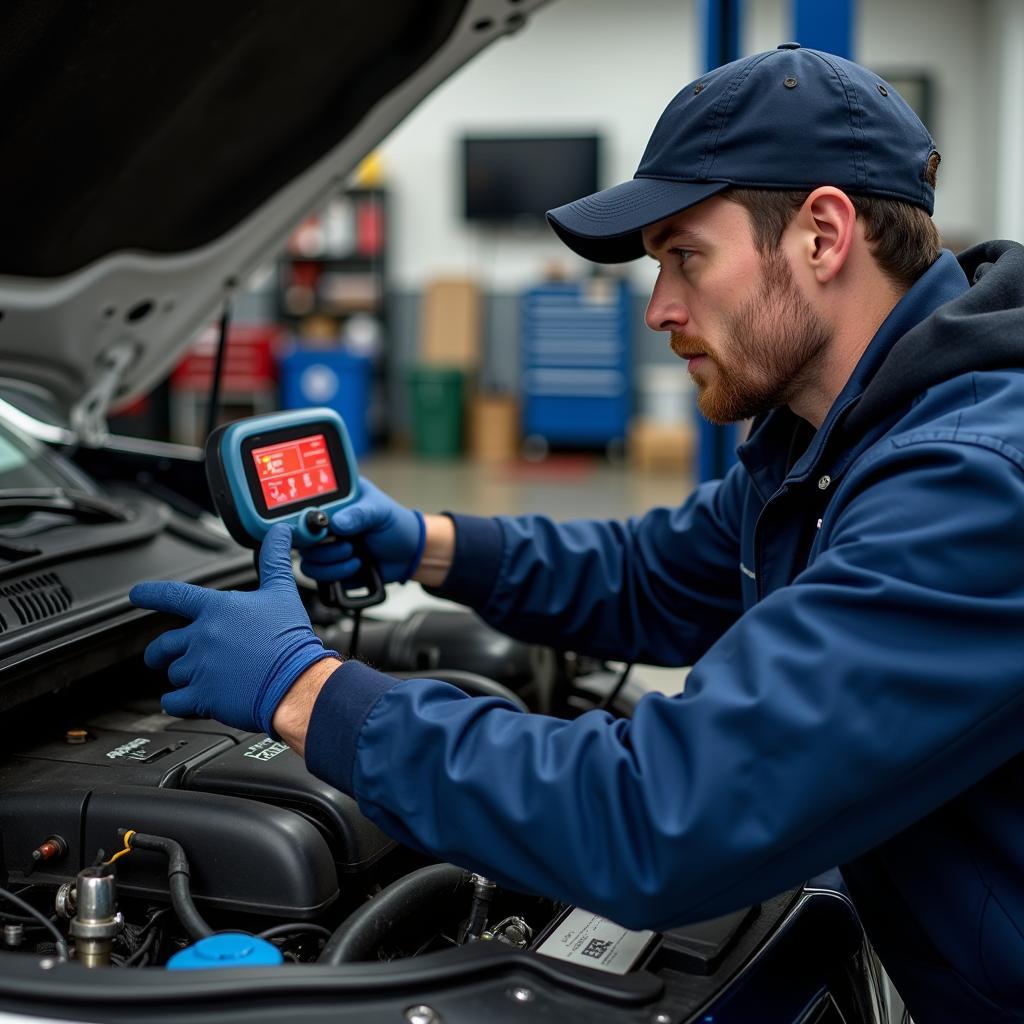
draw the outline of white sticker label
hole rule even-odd
[[[106,752],[106,757],[113,760],[124,758],[139,760],[144,760],[148,755],[146,748],[151,741],[148,738],[138,737]]]
[[[631,931],[591,912],[576,908],[563,920],[537,950],[540,954],[590,967],[607,972],[622,975],[629,971],[657,933],[650,931]]]
[[[265,762],[270,760],[289,749],[285,743],[273,741],[270,737],[267,737],[248,747],[243,756]]]

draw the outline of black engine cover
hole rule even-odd
[[[0,801],[0,819],[7,884],[61,884],[93,861],[100,849],[109,857],[122,845],[118,830],[129,829],[174,838],[182,844],[190,864],[192,893],[198,905],[238,912],[302,919],[317,916],[338,897],[337,875],[329,847],[313,824],[291,811],[237,798],[128,785],[96,784],[87,788],[55,785],[52,777],[44,781],[11,778],[15,773],[5,769],[0,776],[5,792]],[[146,898],[167,899],[167,860],[161,854],[137,850],[116,862],[119,892]],[[68,844],[68,853],[31,872],[30,852],[46,838],[57,834]]]
[[[361,814],[354,800],[311,775],[300,758],[284,744],[265,736],[249,736],[247,740],[186,771],[182,783],[183,789],[245,797],[291,808],[307,817],[325,832],[339,871],[348,873],[361,871],[370,866],[396,844]]]
[[[213,722],[183,721],[140,707],[99,716],[76,735],[64,733],[25,744],[0,767],[0,837],[8,881],[59,884],[93,862],[100,848],[109,856],[121,846],[118,828],[171,837],[181,843],[190,862],[193,893],[199,905],[299,919],[315,916],[338,897],[338,875],[367,869],[396,844],[361,815],[355,801],[311,776],[295,752],[268,737],[235,730]],[[166,863],[159,855],[137,850],[117,862],[119,887],[126,893],[148,897],[167,896]],[[65,856],[34,866],[30,853],[51,835],[59,835],[69,847]]]

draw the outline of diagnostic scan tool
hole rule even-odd
[[[292,527],[295,547],[303,548],[334,539],[329,529],[330,514],[356,501],[360,492],[357,465],[343,420],[332,408],[313,408],[251,417],[223,425],[212,432],[206,443],[206,473],[214,504],[232,537],[241,545],[257,549],[271,526],[283,521]],[[355,554],[364,567],[357,576],[342,583],[320,584],[320,598],[325,604],[354,611],[384,601],[384,591],[380,576],[364,548],[354,542]]]

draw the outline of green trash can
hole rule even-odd
[[[459,369],[435,366],[415,366],[408,371],[408,380],[412,417],[414,449],[417,455],[434,458],[452,458],[460,454],[462,446],[464,373]]]

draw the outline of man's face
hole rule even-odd
[[[712,422],[723,423],[745,419],[788,403],[815,382],[821,360],[835,330],[815,312],[797,286],[782,248],[762,257],[755,247],[745,208],[715,196],[689,210],[643,229],[645,247],[661,266],[645,318],[650,329],[670,332],[671,349],[685,360],[697,386],[699,411]]]

